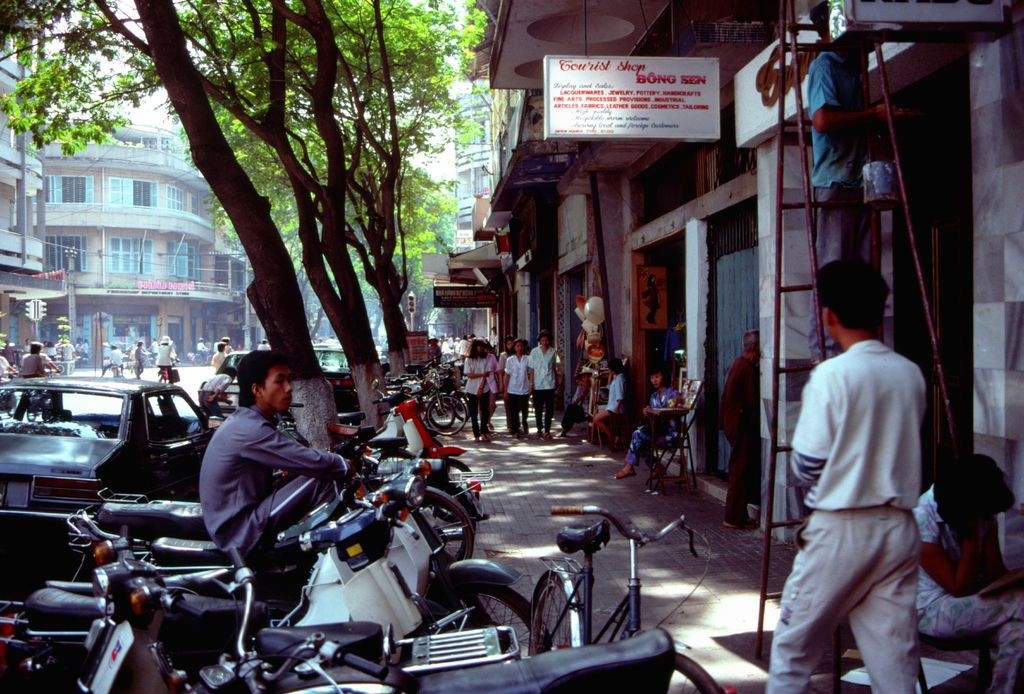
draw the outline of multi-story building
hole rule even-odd
[[[95,345],[110,342],[129,344],[141,339],[147,344],[167,334],[179,345],[179,353],[191,350],[198,338],[213,339],[228,336],[238,343],[244,342],[246,268],[242,254],[227,252],[215,229],[208,185],[186,158],[181,142],[173,133],[155,128],[131,127],[117,131],[111,143],[90,145],[73,156],[63,156],[58,145],[48,146],[43,153],[45,213],[41,220],[45,270],[66,272],[68,295],[49,304],[49,316],[66,315],[71,322],[73,337]],[[44,323],[44,337],[54,338],[55,323]]]
[[[37,232],[40,210],[39,199],[42,186],[41,163],[23,134],[17,134],[7,127],[7,117],[0,113],[0,333],[7,340],[19,345],[35,336],[30,322],[20,316],[25,301],[33,299],[48,299],[65,294],[65,285],[62,280],[44,276],[44,244]],[[0,59],[0,93],[9,93],[24,73],[24,68],[11,58]]]

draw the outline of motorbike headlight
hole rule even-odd
[[[426,488],[426,482],[423,477],[417,476],[411,476],[408,481],[405,488],[406,502],[407,506],[411,509],[419,508],[422,504],[424,500]]]

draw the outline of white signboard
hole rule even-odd
[[[687,141],[712,141],[720,138],[719,71],[718,60],[712,58],[604,57],[545,56],[544,62],[545,108],[545,137],[572,139],[667,139]]]
[[[903,31],[914,32],[959,31],[989,29],[1008,24],[1010,15],[1009,0],[946,0],[927,2],[914,2],[882,0],[829,0],[829,33],[835,39],[847,32],[876,32],[884,30],[898,34]]]

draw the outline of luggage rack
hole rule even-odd
[[[449,474],[449,479],[455,482],[463,482],[467,483],[476,482],[490,482],[494,476],[494,469],[488,469],[483,471],[458,471],[452,470]]]
[[[434,672],[448,669],[482,665],[518,659],[520,654],[520,647],[514,630],[507,626],[492,627],[432,635],[397,641],[401,657],[402,669],[411,673],[421,673]]]

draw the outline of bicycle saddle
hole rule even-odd
[[[572,554],[581,550],[587,555],[594,554],[610,541],[610,524],[608,520],[603,519],[592,525],[585,527],[566,527],[561,529],[556,536],[556,544],[563,553]]]

